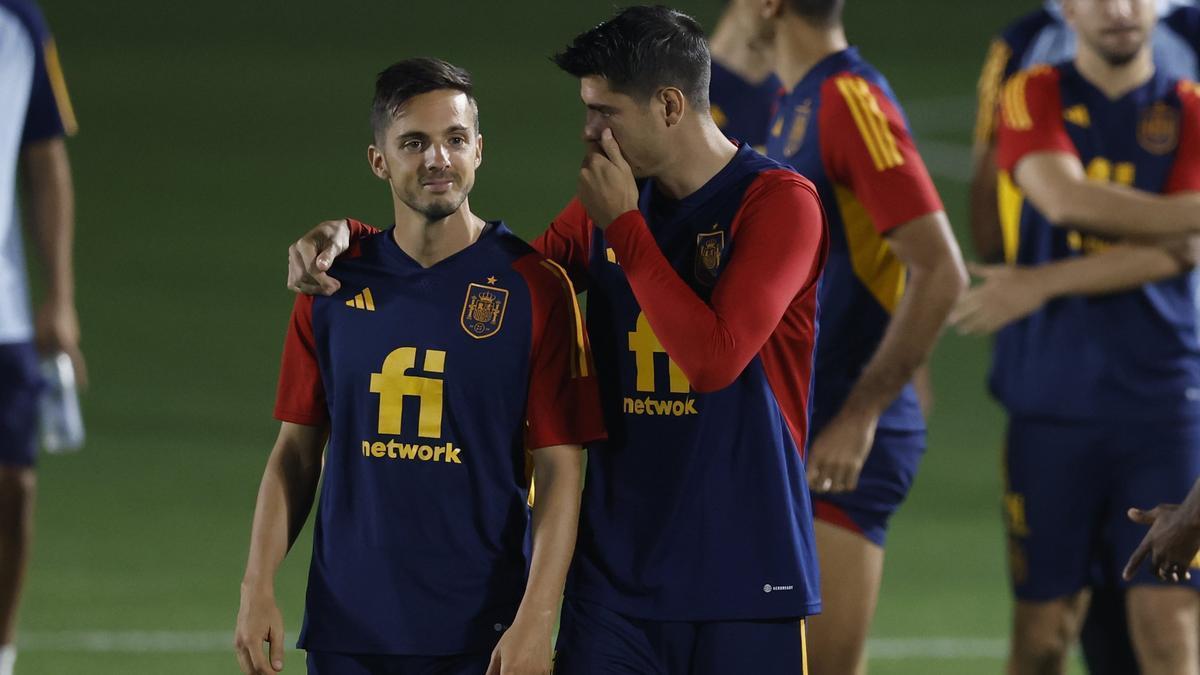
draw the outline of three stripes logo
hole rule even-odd
[[[372,294],[369,288],[364,288],[361,292],[357,294],[351,299],[345,302],[346,306],[356,309],[360,309],[372,312],[376,310]]]
[[[845,101],[877,171],[881,172],[904,165],[905,160],[888,120],[868,82],[860,77],[848,76],[835,79],[837,89]]]

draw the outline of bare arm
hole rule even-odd
[[[73,269],[74,213],[74,195],[69,160],[64,139],[57,137],[28,144],[21,152],[21,163],[27,213],[26,221],[33,234],[45,284],[45,296],[38,309],[35,322],[37,346],[44,353],[63,351],[70,354],[80,381],[86,383],[86,371],[79,347],[80,331],[75,302],[75,283]]]
[[[1132,580],[1138,568],[1147,557],[1151,557],[1151,566],[1155,574],[1161,579],[1180,582],[1191,578],[1189,568],[1200,549],[1200,481],[1196,481],[1181,505],[1161,504],[1148,511],[1131,507],[1128,514],[1131,521],[1150,526],[1150,530],[1131,557],[1123,573],[1125,580]]]
[[[1044,304],[1055,298],[1073,295],[1100,295],[1124,291],[1179,275],[1196,264],[1196,237],[1154,246],[1123,243],[1115,245],[1099,253],[1071,258],[1036,266],[972,266],[972,273],[981,278],[982,283],[968,291],[953,313],[951,320],[963,334],[989,334],[1040,309]]]
[[[254,516],[248,559],[241,587],[241,599],[235,643],[238,658],[245,673],[267,673],[281,670],[284,646],[282,619],[274,598],[274,577],[285,556],[301,530],[313,503],[321,471],[321,458],[328,432],[327,428],[307,426],[283,422],[261,482]],[[271,666],[263,658],[262,645],[264,641],[269,642]]]
[[[534,480],[537,490],[533,510],[533,546],[529,577],[525,593],[512,626],[505,634],[495,649],[489,673],[499,673],[502,664],[505,672],[549,673],[552,656],[551,639],[568,570],[574,551],[578,525],[583,472],[583,452],[578,445],[559,445],[534,450]]]
[[[1127,238],[1177,236],[1200,232],[1200,193],[1186,193],[1167,196],[1150,193],[1103,180],[1090,180],[1078,158],[1066,152],[1036,152],[1023,157],[1016,165],[1014,175],[1016,182],[1036,208],[1054,225],[1078,228],[1115,237]]]
[[[888,244],[909,270],[908,286],[888,325],[880,344],[853,387],[840,411],[813,442],[809,462],[809,481],[814,490],[840,492],[854,489],[863,463],[869,451],[879,415],[896,397],[931,352],[950,312],[967,284],[966,271],[945,214],[941,211],[911,220],[891,231]]]
[[[1000,262],[1004,256],[1003,237],[999,217],[997,201],[997,187],[998,173],[995,162],[995,147],[994,140],[976,149],[974,163],[969,189],[969,200],[970,228],[975,255],[978,260],[986,262]]]

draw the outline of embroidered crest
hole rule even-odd
[[[711,285],[715,283],[721,262],[725,241],[725,232],[717,231],[697,234],[697,247],[694,268],[697,281],[705,285]]]
[[[1177,110],[1163,103],[1157,103],[1142,114],[1138,127],[1137,137],[1142,148],[1155,155],[1166,155],[1176,148],[1179,136],[1179,114]]]
[[[463,329],[473,338],[480,339],[490,337],[499,332],[502,324],[509,294],[508,290],[473,283],[469,283],[460,322]]]
[[[785,156],[790,157],[798,152],[805,138],[812,110],[812,103],[811,99],[806,99],[803,103],[796,107],[793,118],[787,142],[784,149]]]

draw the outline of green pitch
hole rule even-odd
[[[286,3],[44,0],[82,126],[71,146],[79,201],[79,299],[93,384],[85,400],[90,444],[80,455],[42,458],[37,544],[24,603],[20,674],[205,674],[237,672],[230,644],[249,524],[259,477],[278,425],[270,417],[281,342],[292,296],[283,288],[285,246],[309,225],[323,218],[351,215],[385,225],[390,199],[366,166],[367,114],[374,73],[395,59],[424,54],[441,56],[472,70],[478,81],[486,155],[471,206],[484,217],[503,217],[519,233],[536,235],[574,191],[582,116],[575,81],[556,72],[546,57],[571,36],[610,15],[611,2],[400,2]],[[987,344],[947,336],[934,359],[938,404],[931,425],[929,451],[911,499],[893,525],[884,587],[875,627],[873,673],[998,673],[1009,618],[999,515],[1001,416],[983,393]],[[851,39],[892,79],[960,234],[965,234],[965,186],[974,84],[990,32],[1036,3],[851,0],[847,18]],[[310,541],[306,533],[280,574],[277,591],[291,642],[299,628]],[[721,3],[690,1],[676,4],[711,24]],[[290,651],[287,672],[303,672],[302,653]]]

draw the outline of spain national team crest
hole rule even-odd
[[[460,322],[463,329],[472,337],[478,339],[488,338],[498,333],[502,325],[509,294],[508,290],[473,283],[469,283]]]
[[[697,281],[705,285],[713,285],[717,279],[717,275],[721,262],[725,241],[725,233],[720,231],[697,234],[697,247],[694,268]]]
[[[786,157],[791,157],[797,153],[804,141],[809,123],[812,110],[812,103],[811,99],[806,99],[803,103],[796,107],[784,152]]]
[[[1161,103],[1157,103],[1143,113],[1138,126],[1138,141],[1142,148],[1155,155],[1165,155],[1175,150],[1178,143],[1179,133],[1179,113],[1174,107]]]

